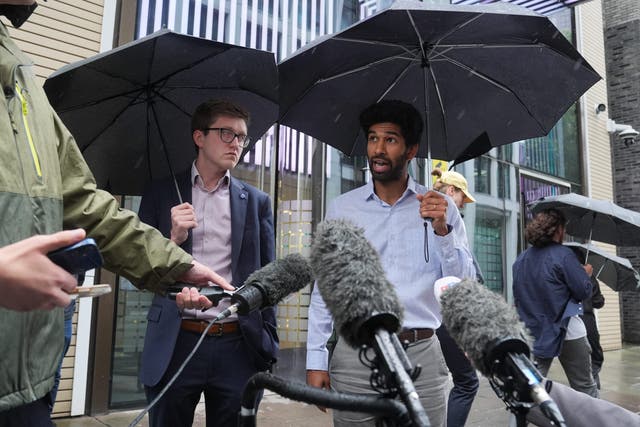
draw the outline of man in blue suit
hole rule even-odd
[[[192,117],[192,136],[199,152],[191,168],[176,176],[178,190],[172,179],[152,182],[142,199],[139,214],[143,221],[157,228],[165,235],[237,287],[242,285],[251,273],[272,261],[275,256],[272,207],[268,195],[241,181],[231,177],[229,172],[238,163],[243,149],[249,145],[247,130],[249,114],[240,107],[227,101],[209,101],[198,106]],[[279,351],[274,307],[244,315],[235,315],[213,325],[203,343],[172,386],[150,411],[150,425],[155,426],[192,426],[195,408],[203,392],[205,396],[207,426],[236,426],[243,387],[249,378],[258,371],[269,369]],[[209,321],[230,304],[227,298],[205,312],[198,310],[179,310],[174,301],[156,295],[149,310],[140,377],[149,403],[157,396],[192,350]],[[184,202],[180,203],[177,192],[181,193]]]

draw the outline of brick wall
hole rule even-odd
[[[640,129],[640,2],[636,0],[603,0],[603,13],[605,25],[605,42],[607,65],[607,76],[609,107],[608,116],[619,124],[627,124],[633,126],[636,130]],[[612,142],[615,202],[626,208],[640,212],[640,140],[627,148],[617,137],[613,136]],[[640,293],[620,292],[623,341],[640,344]],[[640,248],[618,248],[619,256],[628,257],[636,269],[640,269]]]

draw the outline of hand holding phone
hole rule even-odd
[[[78,242],[69,246],[58,249],[47,254],[50,260],[71,274],[78,275],[92,269],[98,268],[102,265],[103,260],[95,241],[91,238],[86,238]]]

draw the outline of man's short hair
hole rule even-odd
[[[526,240],[535,247],[543,247],[553,243],[553,238],[558,228],[558,227],[566,225],[566,219],[562,212],[556,209],[547,209],[537,213],[531,222],[526,226],[525,236]]]
[[[233,102],[226,100],[209,100],[199,105],[193,113],[191,121],[191,131],[192,133],[197,130],[203,130],[207,128],[221,116],[228,116],[245,120],[248,127],[250,118],[249,112]]]
[[[360,115],[360,123],[365,136],[367,135],[371,126],[380,123],[393,123],[400,127],[403,138],[404,137],[406,146],[409,147],[419,144],[421,133],[423,129],[423,123],[422,116],[414,106],[408,103],[397,100],[384,100],[367,107]]]

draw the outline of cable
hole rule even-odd
[[[211,320],[201,335],[193,349],[183,362],[180,367],[154,400],[145,407],[141,412],[129,425],[129,427],[135,427],[150,410],[162,397],[169,388],[175,381],[181,373],[186,365],[193,356],[206,336],[212,325],[216,322],[228,317],[228,315],[222,315],[225,313],[221,313],[215,318]]]

